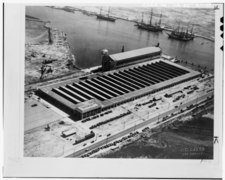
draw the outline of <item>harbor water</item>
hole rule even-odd
[[[102,64],[101,63],[101,49],[108,49],[110,54],[122,52],[121,51],[123,45],[126,51],[141,48],[148,46],[153,46],[159,43],[163,53],[198,65],[205,66],[211,69],[214,67],[214,42],[209,41],[201,38],[195,38],[193,41],[185,42],[169,39],[166,31],[160,32],[148,32],[144,30],[141,30],[136,27],[134,22],[117,19],[116,22],[110,22],[96,19],[96,16],[89,16],[77,11],[74,13],[67,12],[62,10],[46,7],[28,6],[26,9],[26,14],[40,19],[46,21],[51,21],[52,27],[64,31],[67,35],[70,47],[77,60],[77,65],[81,68],[87,68]],[[204,28],[201,23],[197,26]],[[197,33],[201,35],[201,32]],[[215,32],[211,32],[212,35]]]

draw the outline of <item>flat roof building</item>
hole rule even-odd
[[[102,57],[102,67],[103,71],[106,71],[115,69],[123,66],[142,62],[151,60],[152,59],[160,56],[161,54],[161,49],[158,47],[147,47],[145,48],[144,48],[128,51],[110,55],[106,54],[105,53]]]
[[[97,101],[99,100],[94,99],[90,99],[92,100],[85,101],[81,103],[78,104],[75,110],[76,113],[77,111],[77,116],[81,118],[82,120],[85,117],[87,117],[98,113],[101,112],[101,104]]]
[[[146,95],[153,94],[158,91],[168,88],[180,83],[199,77],[200,73],[171,62],[158,58],[156,59],[136,64],[105,72],[90,75],[85,79],[75,79],[66,81],[52,85],[47,86],[39,90],[39,95],[48,100],[52,103],[61,107],[71,114],[75,116],[77,120],[82,119],[113,107]],[[123,55],[117,55],[115,58],[121,59]]]

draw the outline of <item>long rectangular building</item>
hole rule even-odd
[[[171,62],[158,58],[156,59],[110,71],[90,75],[85,79],[76,79],[44,87],[39,90],[39,95],[54,104],[64,109],[77,119],[82,119],[121,104],[149,94],[153,94],[156,92],[183,82],[199,77],[200,73]]]
[[[102,70],[105,71],[116,69],[121,67],[133,64],[136,64],[141,62],[148,61],[161,55],[161,49],[158,47],[144,47],[146,48],[137,49],[129,51],[123,52],[118,53],[109,55],[107,53],[102,55]]]

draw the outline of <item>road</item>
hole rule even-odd
[[[112,135],[100,141],[96,142],[95,143],[73,153],[65,157],[78,157],[86,153],[89,151],[93,150],[111,141],[115,140],[132,132],[140,128],[144,127],[149,124],[153,122],[155,122],[160,118],[162,118],[178,111],[181,109],[191,105],[191,104],[195,104],[213,95],[214,93],[212,92],[210,92],[206,94],[193,100],[191,100],[188,102],[179,106],[179,108],[169,110],[163,113],[141,123],[127,129],[114,135]]]

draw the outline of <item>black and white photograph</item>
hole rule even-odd
[[[20,70],[18,74],[19,81],[12,85],[7,85],[9,91],[4,90],[8,95],[20,87],[16,95],[20,102],[18,117],[23,117],[12,126],[6,125],[10,136],[5,138],[18,138],[13,147],[8,146],[6,152],[19,158],[11,159],[13,163],[22,159],[33,161],[45,159],[56,165],[57,160],[69,161],[79,166],[78,162],[82,160],[104,162],[110,166],[112,161],[127,161],[131,164],[137,160],[148,162],[163,162],[186,162],[189,169],[192,162],[204,165],[214,163],[209,169],[215,166],[220,166],[222,134],[222,78],[223,34],[220,27],[223,23],[223,18],[217,15],[223,13],[223,4],[202,3],[182,4],[138,4],[126,5],[122,3],[111,3],[102,4],[82,3],[66,4],[24,4],[19,13],[22,29],[18,30],[20,42],[19,54]],[[9,63],[7,58],[8,74],[16,72]],[[18,123],[18,132],[10,130]],[[200,177],[198,172],[187,177]],[[215,177],[212,172],[206,170],[206,174],[211,174]],[[144,178],[151,173],[142,174]],[[14,103],[11,108],[15,107],[19,103]],[[178,178],[179,172],[173,172]]]
[[[174,7],[107,7],[45,6],[26,6],[25,80],[24,157],[69,157],[112,158],[209,159],[213,159],[214,84],[214,30],[215,16],[213,6],[208,8]]]

